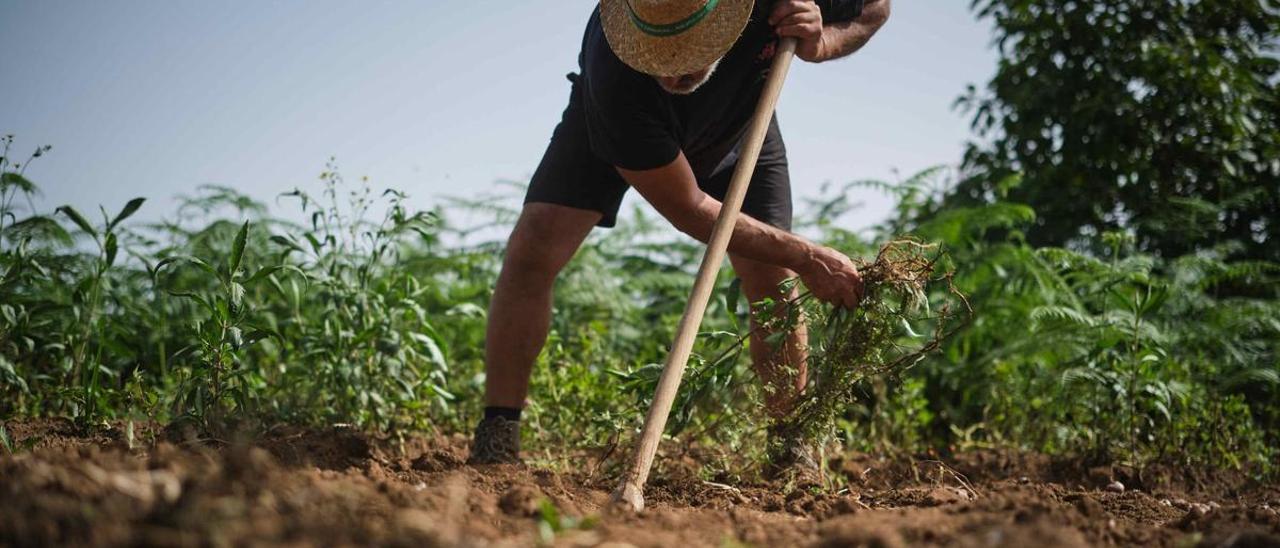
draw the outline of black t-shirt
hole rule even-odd
[[[579,80],[591,148],[597,156],[615,166],[630,170],[652,169],[670,164],[682,150],[698,178],[708,176],[733,152],[744,132],[761,94],[777,42],[776,35],[767,20],[773,4],[772,0],[758,0],[743,33],[721,61],[713,76],[693,94],[673,95],[663,90],[652,76],[636,71],[621,61],[609,47],[600,22],[598,7],[588,23],[579,60],[582,76]],[[818,0],[825,23],[855,19],[862,12],[863,0]]]

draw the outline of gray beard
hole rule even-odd
[[[671,88],[664,84],[661,80],[657,80],[660,86],[667,92],[674,95],[688,95],[694,93],[710,79],[717,69],[721,59],[718,59],[710,68],[701,80],[685,88]]]

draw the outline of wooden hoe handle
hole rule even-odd
[[[796,47],[795,39],[787,37],[780,40],[765,86],[750,124],[723,204],[711,235],[690,296],[679,324],[673,344],[659,379],[655,395],[644,424],[631,466],[613,495],[613,502],[627,504],[634,512],[644,508],[643,490],[685,368],[732,234],[771,119]]]

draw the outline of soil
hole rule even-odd
[[[708,482],[697,478],[689,454],[658,456],[661,463],[646,490],[647,510],[637,515],[611,509],[607,499],[616,479],[587,457],[566,471],[512,465],[473,467],[465,465],[465,437],[378,437],[343,428],[320,430],[278,426],[249,441],[181,438],[149,425],[82,432],[63,420],[42,419],[6,422],[15,454],[0,456],[0,545],[136,545],[447,546],[548,544],[558,546],[1064,546],[1280,546],[1280,485],[1252,480],[1242,473],[1152,467],[1139,474],[1122,467],[1086,467],[1075,462],[1012,452],[976,452],[938,460],[846,455],[828,461],[838,487],[822,493],[788,490],[777,484]]]

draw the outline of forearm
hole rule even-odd
[[[649,170],[635,171],[618,168],[619,172],[656,210],[679,230],[703,242],[709,241],[722,206],[721,202],[708,195],[700,189],[686,158],[682,153],[667,166]],[[814,264],[816,255],[821,255],[819,247],[798,236],[770,226],[744,215],[739,215],[729,245],[729,252],[757,261],[788,268],[802,274]]]
[[[741,213],[737,219],[729,244],[729,252],[750,259],[799,271],[811,260],[813,244],[801,237],[766,224]],[[662,212],[677,229],[702,242],[709,240],[722,206],[721,202],[703,193],[701,199],[688,207]]]
[[[820,58],[814,62],[821,62],[836,59],[850,55],[863,47],[886,22],[890,14],[890,0],[867,0],[861,14],[853,20],[824,24],[821,38],[822,42]]]

